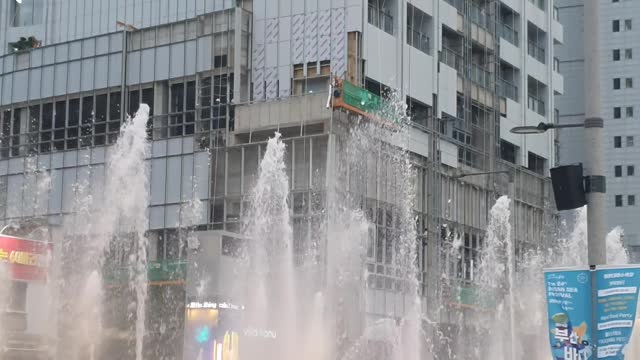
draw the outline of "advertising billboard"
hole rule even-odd
[[[578,268],[545,270],[545,282],[547,298],[550,345],[554,360],[581,360],[600,359],[623,360],[631,337],[635,321],[640,283],[640,266],[635,265],[627,266],[597,266],[594,270]]]
[[[50,243],[28,240],[4,235],[0,235],[0,266],[7,266],[9,279],[24,281],[40,281],[46,279],[46,270],[52,247]]]

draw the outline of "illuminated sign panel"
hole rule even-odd
[[[191,301],[186,304],[185,331],[183,359],[188,360],[210,359],[215,360],[246,360],[262,358],[266,354],[278,354],[278,334],[276,329],[272,329],[254,326],[245,319],[245,306],[228,302],[208,301]]]
[[[51,251],[51,244],[47,243],[0,235],[0,264],[7,264],[10,276],[14,280],[24,280],[28,281],[39,280],[44,280],[46,277],[46,270],[48,257]]]

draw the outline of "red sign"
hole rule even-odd
[[[35,241],[0,235],[0,266],[6,266],[8,270],[11,280],[22,280],[26,281],[41,280],[45,280],[46,277],[49,255],[51,251],[51,244],[43,242]]]

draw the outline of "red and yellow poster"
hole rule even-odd
[[[9,277],[13,280],[34,281],[46,279],[48,258],[51,251],[51,244],[43,242],[28,240],[4,235],[0,235],[0,266],[7,266]]]

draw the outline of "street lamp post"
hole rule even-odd
[[[595,117],[588,117],[583,124],[564,124],[540,123],[536,126],[513,127],[510,132],[518,134],[530,134],[543,133],[550,129],[573,128],[584,128],[584,166],[586,175],[585,188],[587,203],[587,219],[588,263],[591,267],[606,264],[606,257],[605,224],[604,225],[606,181],[603,171],[603,148],[602,141],[603,119]]]

